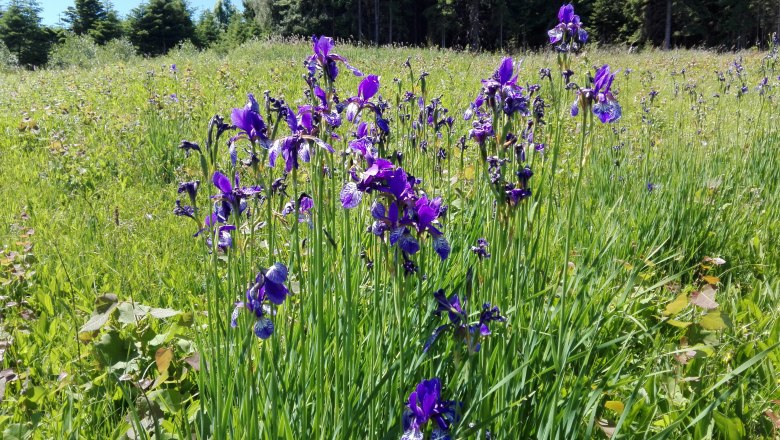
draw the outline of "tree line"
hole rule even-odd
[[[506,50],[544,47],[547,41],[546,31],[555,25],[558,7],[564,2],[544,0],[243,0],[239,9],[229,0],[215,0],[214,7],[196,16],[185,0],[147,0],[122,18],[107,0],[78,0],[63,12],[60,25],[51,27],[41,24],[41,9],[37,0],[11,0],[0,12],[0,49],[15,57],[21,66],[45,66],[50,48],[72,35],[86,35],[99,45],[118,38],[127,38],[141,55],[160,55],[187,40],[199,48],[217,47],[226,50],[252,38],[271,35],[306,36],[323,34],[370,44],[399,44],[479,50]],[[575,7],[591,34],[591,39],[599,44],[638,47],[685,47],[700,46],[728,50],[768,45],[774,32],[780,34],[780,0],[582,0],[575,2]]]

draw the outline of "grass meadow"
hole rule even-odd
[[[434,226],[443,236],[413,226],[392,246],[393,232],[372,235],[372,200],[391,200],[379,191],[367,192],[355,208],[343,209],[343,187],[369,168],[349,144],[358,125],[347,120],[326,139],[334,153],[311,142],[310,159],[285,176],[286,158],[270,168],[267,150],[244,139],[235,140],[238,161],[233,165],[227,144],[235,129],[208,144],[209,121],[218,113],[229,123],[232,108],[242,108],[254,92],[271,141],[291,135],[281,114],[267,109],[263,91],[295,108],[317,102],[305,80],[310,43],[269,41],[249,43],[226,55],[178,49],[161,58],[99,63],[91,68],[0,73],[0,437],[7,439],[226,439],[397,439],[409,431],[404,415],[412,391],[423,380],[439,378],[451,439],[512,439],[641,438],[654,439],[771,439],[780,436],[780,159],[780,73],[773,52],[722,54],[700,51],[626,53],[589,49],[571,58],[572,81],[583,88],[597,67],[607,63],[618,72],[611,88],[624,113],[616,123],[602,124],[585,109],[572,118],[575,90],[565,89],[555,52],[509,54],[520,62],[517,85],[539,84],[545,116],[493,114],[495,132],[482,146],[469,134],[477,118],[462,118],[503,56],[426,49],[357,47],[339,43],[334,50],[363,72],[380,76],[380,94],[390,134],[374,128],[369,140],[379,154],[416,177],[416,194],[443,198]],[[264,188],[225,219],[232,246],[222,249],[222,231],[211,227],[195,238],[220,191],[212,182],[215,171]],[[534,175],[524,181],[531,192],[515,204],[503,204],[487,162],[490,156],[505,157],[503,179],[527,165]],[[275,263],[284,264],[289,295],[281,304],[267,302],[252,315],[246,303],[230,324],[234,306],[256,282],[268,291],[282,272]],[[360,80],[341,65],[328,102],[357,95]],[[502,319],[489,322],[490,335],[481,332],[483,302],[499,308]],[[194,204],[177,190],[181,182],[201,181]],[[194,219],[172,214],[177,199],[194,210]],[[444,435],[433,420],[418,429],[424,437]],[[414,235],[420,251],[409,253],[399,247]],[[177,149],[183,139],[198,143],[201,152]],[[457,293],[462,311],[453,316],[448,297]],[[525,150],[501,144],[511,132]],[[313,199],[314,208],[304,212],[301,193]],[[440,259],[441,237],[448,241],[449,256]],[[263,339],[256,337],[257,324],[274,333]],[[360,114],[372,126],[377,122],[367,109]],[[539,78],[542,67],[552,69],[552,78]],[[436,114],[428,125],[426,105]],[[434,330],[439,337],[424,351]]]

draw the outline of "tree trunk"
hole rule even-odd
[[[379,43],[379,2],[378,0],[374,0],[374,18],[375,22],[374,37],[375,43],[378,47]]]
[[[665,27],[664,50],[669,50],[671,46],[671,33],[672,11],[672,0],[667,0],[666,7],[666,23]]]
[[[480,24],[479,17],[479,0],[471,0],[469,4],[469,19],[470,23],[469,36],[469,43],[471,51],[479,51],[479,28]]]
[[[504,12],[503,5],[501,5],[501,8],[499,14],[499,47],[502,52],[503,50],[503,26]]]
[[[357,10],[358,26],[358,30],[357,37],[358,41],[362,41],[363,36],[362,31],[362,4],[363,0],[357,0]]]
[[[388,44],[392,45],[393,39],[393,4],[392,0],[389,0],[388,3]]]

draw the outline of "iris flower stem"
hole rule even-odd
[[[326,321],[324,311],[324,296],[326,295],[325,280],[327,276],[324,273],[322,240],[323,242],[324,214],[330,209],[325,203],[325,183],[321,165],[319,169],[315,170],[315,177],[314,181],[316,186],[317,207],[314,211],[315,218],[314,263],[314,270],[311,278],[312,282],[312,292],[314,296],[315,307],[314,322],[316,322],[316,365],[315,369],[317,380],[315,423],[323,423],[324,417],[324,404],[327,387],[325,381],[325,363]],[[314,164],[319,164],[320,149],[315,152]],[[333,84],[328,84],[330,90]],[[329,217],[333,216],[331,211]]]
[[[566,312],[567,298],[567,290],[569,287],[569,257],[571,249],[571,241],[573,228],[571,226],[574,220],[574,213],[577,207],[578,196],[581,185],[583,175],[585,171],[586,145],[586,139],[590,131],[588,124],[588,112],[582,111],[582,134],[580,142],[580,150],[578,166],[579,168],[577,177],[574,188],[570,195],[570,200],[567,219],[567,230],[564,251],[561,296],[560,303],[558,345],[559,368],[563,369],[566,362],[564,351],[565,342],[564,327],[567,320]]]
[[[343,227],[345,232],[344,236],[343,255],[344,260],[343,265],[343,286],[345,293],[346,303],[344,333],[345,335],[343,369],[343,385],[348,387],[351,382],[350,371],[352,364],[352,327],[353,305],[351,278],[351,262],[352,242],[351,244],[350,210],[343,209]],[[344,406],[341,412],[343,416],[342,426],[347,427],[351,418],[351,408],[345,399]],[[345,397],[347,393],[338,393]]]
[[[559,156],[561,148],[562,117],[560,104],[561,98],[561,92],[564,87],[563,80],[563,76],[559,75],[557,81],[550,81],[552,90],[553,113],[556,117],[555,126],[554,141],[551,146],[552,154],[552,158],[549,173],[548,193],[545,193],[542,185],[537,193],[537,197],[542,203],[547,202],[551,205],[547,207],[543,234],[542,252],[538,255],[543,257],[549,255],[549,250],[550,228],[553,224],[553,214],[556,212],[554,195],[555,191],[555,180]],[[547,273],[547,266],[549,259],[543,258],[544,264],[543,272]],[[554,87],[557,82],[558,87]]]

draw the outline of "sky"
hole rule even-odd
[[[42,10],[42,22],[46,25],[56,25],[60,20],[60,16],[66,8],[74,5],[74,0],[38,0]],[[143,0],[111,0],[115,10],[117,10],[121,17],[125,17],[131,10],[141,4]],[[187,0],[187,3],[191,9],[195,11],[194,20],[204,10],[212,8],[216,0]],[[241,2],[233,0],[232,4],[240,8]],[[0,4],[5,4],[5,1],[0,0]]]

